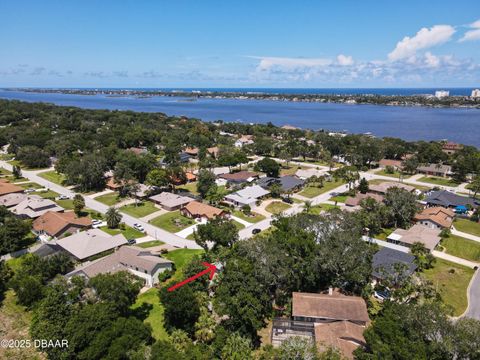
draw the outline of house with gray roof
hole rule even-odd
[[[161,273],[167,270],[171,270],[173,262],[169,260],[153,254],[149,250],[134,246],[122,246],[112,254],[84,264],[78,268],[66,275],[69,278],[75,276],[82,276],[89,279],[99,274],[114,273],[121,271],[128,271],[134,275],[145,280],[145,285],[151,287],[159,282],[158,278]]]
[[[408,253],[386,247],[384,247],[374,254],[372,261],[372,275],[375,280],[380,281],[398,274],[398,272],[406,276],[410,276],[417,268],[416,264],[414,263],[415,257]]]
[[[417,167],[417,172],[422,174],[434,176],[445,177],[451,174],[451,166],[447,165],[439,164],[427,164],[429,165],[424,165]]]
[[[28,195],[24,193],[11,193],[4,195],[0,196],[0,206],[4,206],[8,208],[17,205],[28,197]]]
[[[480,200],[463,196],[458,195],[452,192],[444,190],[439,191],[434,191],[429,194],[424,201],[430,206],[441,206],[447,208],[454,208],[458,206],[465,206],[478,207],[480,204]]]
[[[34,219],[50,211],[55,212],[63,212],[65,209],[61,207],[53,201],[48,199],[43,198],[37,195],[29,195],[22,201],[10,209],[11,212],[19,217],[23,218],[27,218]]]
[[[283,192],[288,192],[297,190],[301,188],[305,183],[305,181],[294,176],[287,175],[278,178],[268,177],[264,177],[259,179],[257,183],[262,187],[266,189],[270,187],[276,183],[280,185]]]
[[[155,203],[159,205],[166,210],[171,211],[177,210],[183,208],[185,205],[194,200],[191,197],[178,195],[179,194],[175,194],[168,192],[162,192],[158,194],[150,197],[149,199]]]
[[[84,260],[95,255],[97,255],[103,252],[111,250],[123,245],[127,244],[127,239],[121,234],[119,234],[112,236],[99,229],[90,229],[86,231],[82,231],[55,241],[55,244],[63,250],[72,255],[76,260]]]
[[[251,207],[255,206],[257,201],[270,193],[271,192],[267,190],[258,185],[252,185],[236,192],[229,194],[224,197],[225,201],[237,207],[241,207],[247,205]]]

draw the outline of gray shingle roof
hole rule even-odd
[[[395,264],[405,264],[405,270],[407,276],[413,273],[417,267],[414,263],[414,256],[408,253],[407,253],[389,248],[385,247],[380,250],[373,256],[372,265],[373,270],[372,275],[377,278],[383,278],[387,275],[391,275],[395,273]]]
[[[475,207],[479,205],[480,201],[475,199],[458,195],[446,190],[440,191],[435,191],[430,194],[425,200],[428,204],[441,205],[439,206],[450,207],[463,206],[470,205]]]

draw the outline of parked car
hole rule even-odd
[[[135,223],[133,226],[133,228],[141,232],[145,232],[145,230],[141,224]]]
[[[252,235],[253,233],[254,235],[260,233],[261,231],[262,230],[258,228],[254,228],[252,231]]]
[[[378,299],[379,300],[383,301],[389,298],[390,298],[390,292],[388,290],[382,291],[379,290],[374,292],[374,297]]]
[[[284,202],[288,204],[292,204],[293,202],[293,200],[292,199],[287,197],[283,197],[282,200]]]
[[[36,192],[36,189],[32,188],[27,188],[29,189],[25,189],[24,192],[27,193]]]
[[[70,199],[70,197],[66,195],[59,195],[58,200],[66,200]]]
[[[136,239],[128,239],[127,242],[129,245],[133,245],[136,244]]]

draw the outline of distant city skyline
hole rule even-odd
[[[103,1],[61,2],[41,1],[0,2],[0,87],[122,87],[169,88],[173,87],[286,88],[387,88],[406,87],[417,88],[480,87],[480,1],[462,0],[453,3],[442,0],[435,3],[409,0],[396,4],[379,1],[293,2],[263,1],[259,2],[185,1],[169,2],[147,1]]]

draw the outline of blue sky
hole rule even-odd
[[[167,1],[49,1],[0,0],[0,86],[79,87],[397,87],[480,86],[480,0],[437,1],[417,0],[387,1],[355,0],[317,1],[189,1],[185,0]]]

